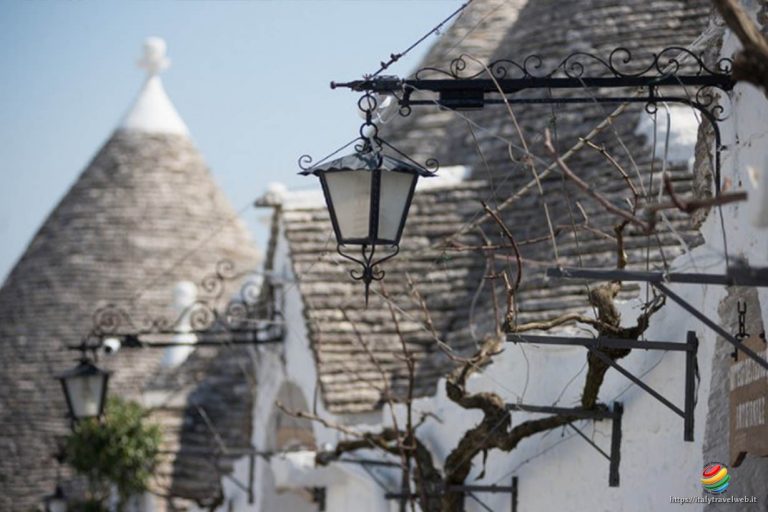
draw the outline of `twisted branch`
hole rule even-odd
[[[743,48],[733,59],[733,78],[739,81],[745,81],[762,88],[768,95],[768,41],[737,0],[713,0],[714,5],[723,18],[727,25],[736,35],[742,44]]]

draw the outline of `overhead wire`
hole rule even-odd
[[[251,200],[249,203],[240,209],[233,215],[223,221],[196,244],[171,263],[170,265],[144,283],[137,286],[138,290],[134,292],[128,304],[134,304],[140,298],[153,286],[159,282],[162,278],[168,276],[182,264],[204,247],[227,227],[240,219],[241,215],[253,205]]]
[[[552,406],[556,406],[573,383],[586,368],[588,364],[588,359],[584,358],[586,359],[581,367],[574,375],[569,381],[567,381],[553,403],[552,402]]]
[[[457,48],[478,28],[489,18],[495,14],[502,7],[510,0],[500,0],[495,7],[494,7],[488,12],[460,38],[448,49],[446,53],[449,54],[453,52]]]
[[[563,173],[561,176],[561,183],[563,194],[566,199],[569,217],[576,246],[577,258],[580,267],[584,267],[583,258],[583,253],[581,248],[579,232],[576,227],[575,219],[573,211],[572,198],[566,182],[566,177]],[[557,115],[555,111],[555,104],[550,104],[552,130],[553,132],[553,142],[555,150],[559,152],[559,142],[557,120]],[[584,281],[585,289],[587,293],[587,297],[591,297],[591,288],[588,281]],[[598,314],[596,306],[590,302],[594,316],[597,318]],[[552,90],[548,89],[549,98],[552,99]]]
[[[655,110],[650,114],[653,120],[653,128],[651,150],[651,155],[648,189],[645,193],[646,201],[650,201],[653,196],[653,177],[656,158],[656,151],[658,131],[657,113],[657,109],[653,109]],[[651,247],[651,235],[649,232],[646,236],[646,247],[645,268],[646,272],[650,271]],[[649,283],[645,283],[645,304],[650,304],[650,297],[651,287]],[[641,333],[641,337],[645,340],[645,333]],[[659,248],[663,258],[663,252],[661,252],[661,245],[659,242]],[[664,259],[666,268],[666,261]]]
[[[244,212],[252,206],[250,202],[241,208],[231,217],[223,221],[198,243],[183,254],[162,271],[154,276],[144,285],[139,285],[130,300],[129,304],[134,304],[149,288],[174,271],[183,263],[206,245],[226,227],[239,219]],[[468,0],[440,23],[411,45],[405,50],[398,54],[392,54],[390,60],[387,64],[383,63],[381,68],[369,76],[375,77],[399,59],[407,54],[431,35],[437,32],[447,23],[455,17],[461,15],[466,8],[471,4],[473,0]],[[473,31],[475,26],[467,35]]]
[[[639,169],[637,165],[615,126],[612,126],[614,135],[621,146],[625,151],[635,170],[638,175],[640,186],[647,199],[653,195],[645,189],[645,186],[640,176]],[[725,227],[722,209],[723,205],[716,205],[719,214],[724,247],[724,254],[727,266],[728,262],[727,235]],[[690,53],[683,52],[672,61],[668,66],[682,66],[686,60],[690,58]],[[691,43],[685,49],[692,53],[694,49],[700,43],[705,40],[705,34],[701,34]],[[669,270],[659,237],[658,233],[654,233],[657,239],[662,260],[666,270]],[[690,93],[677,75],[674,75],[689,100],[692,100]],[[683,239],[674,229],[671,223],[667,221],[667,225],[678,239]],[[655,152],[656,123],[654,111],[654,143],[653,147]],[[700,121],[700,113],[696,109],[691,106],[691,108]],[[595,103],[605,112],[601,104],[598,102],[596,97],[592,96]],[[668,147],[669,127],[667,133],[667,145],[665,151]],[[662,219],[666,215],[661,211]],[[584,90],[589,90],[585,85]],[[663,163],[666,163],[666,156]],[[652,181],[650,186],[652,189]]]
[[[501,97],[520,139],[520,143],[526,155],[531,154],[524,134],[515,114],[507,97],[503,92],[497,78],[491,71],[486,64],[471,56],[467,56],[481,64],[488,76],[494,84]],[[526,163],[529,167],[537,186],[544,211],[552,243],[555,260],[559,265],[559,254],[557,244],[547,200],[544,196],[543,188],[541,184],[541,178],[536,168],[535,159],[528,157]],[[509,155],[511,160],[515,161],[510,150]]]
[[[481,376],[489,380],[494,384],[506,392],[520,400],[522,396],[520,393],[513,391],[504,384],[485,372],[483,368],[462,357],[459,353],[458,355],[452,346],[438,338],[435,340],[444,351],[454,357],[461,359],[461,362],[469,364],[477,371],[477,375]],[[373,293],[391,305],[399,313],[404,317],[418,325],[420,329],[432,335],[431,330],[422,321],[415,317],[401,306],[390,296],[385,296],[373,288]]]
[[[392,53],[389,60],[386,62],[381,62],[381,67],[373,73],[367,76],[369,79],[375,77],[387,69],[401,58],[406,55],[412,50],[433,34],[438,33],[443,26],[455,17],[459,15],[471,4],[473,0],[468,0],[446,18],[403,51],[399,53]]]
[[[656,132],[653,133],[652,156],[650,164],[649,181],[649,189],[646,189],[641,173],[640,168],[615,125],[611,122],[611,128],[615,139],[623,150],[637,176],[637,180],[647,203],[652,197],[652,193],[648,191],[653,189],[653,172],[656,158],[655,159],[656,141],[655,143]],[[650,236],[655,237],[660,255],[665,268],[667,267],[663,246],[658,233],[655,229],[654,232],[646,234],[647,246],[647,255],[650,256]],[[596,107],[606,113],[604,106],[586,85],[582,77],[578,77],[583,89],[590,97]],[[643,91],[642,87],[636,94]],[[654,130],[656,125],[654,116]]]
[[[459,114],[460,116],[464,117],[464,118],[470,126],[473,124],[477,124],[475,123],[474,123],[466,117]],[[620,139],[621,137],[616,130],[615,127],[613,127],[616,137]],[[661,251],[662,250],[663,252],[663,248],[661,245],[660,240],[658,240],[658,234],[657,237],[657,243],[659,243]],[[663,259],[666,267],[666,260],[664,257]],[[623,105],[622,105],[616,110],[620,110]],[[495,192],[496,188],[495,186],[493,190]],[[641,183],[641,187],[643,187],[642,181]],[[500,137],[498,138],[500,138],[504,140],[504,138]],[[608,119],[610,119],[610,116],[608,116]],[[625,147],[626,149],[626,145],[622,145]],[[654,143],[654,147],[655,149],[655,145]],[[634,162],[634,158],[632,161]],[[616,112],[615,110],[614,113]],[[494,195],[495,198],[495,193]],[[679,239],[679,234],[678,237]],[[662,256],[663,257],[663,253]]]
[[[662,181],[667,171],[667,166],[669,159],[670,136],[671,130],[671,112],[667,102],[662,102],[666,113],[667,124],[664,148],[664,154],[662,162]],[[668,215],[662,209],[659,214],[665,224],[670,231],[677,239],[686,254],[691,257],[691,249],[683,237],[674,227],[669,219]],[[664,187],[659,187],[657,201],[661,202]],[[665,264],[665,270],[669,272],[669,266]],[[697,121],[701,122],[697,115]]]

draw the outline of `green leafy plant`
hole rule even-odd
[[[159,426],[146,422],[147,411],[137,403],[113,397],[107,401],[104,415],[101,421],[94,419],[79,422],[74,431],[67,439],[66,450],[67,463],[87,478],[89,485],[88,501],[83,505],[89,510],[97,510],[102,507],[107,498],[112,487],[117,491],[119,499],[118,509],[122,510],[131,496],[144,492],[156,465],[162,436]]]

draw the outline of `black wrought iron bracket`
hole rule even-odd
[[[376,459],[358,458],[341,458],[334,461],[335,462],[342,463],[357,464],[363,466],[376,466],[396,468],[400,468],[401,464],[394,462]]]
[[[282,329],[282,322],[272,322],[267,325],[251,329],[235,329],[224,332],[213,332],[205,330],[186,332],[182,334],[194,335],[197,341],[193,343],[187,343],[175,341],[161,341],[149,338],[178,335],[178,331],[171,330],[155,331],[140,333],[122,333],[106,334],[98,340],[99,348],[104,348],[104,340],[111,338],[120,339],[122,348],[152,348],[161,349],[185,346],[195,347],[193,346],[255,345],[274,344],[283,342]]]
[[[693,306],[679,295],[668,288],[667,283],[708,284],[730,286],[735,285],[757,287],[768,287],[768,268],[752,268],[742,264],[729,267],[726,275],[695,273],[670,273],[578,268],[547,268],[547,276],[572,279],[605,280],[614,280],[628,282],[646,282],[673,301],[724,339],[733,345],[735,349],[744,353],[759,365],[768,370],[768,361],[751,349],[743,344],[742,340],[727,331]]]
[[[484,493],[495,494],[502,493],[511,495],[511,512],[517,512],[518,494],[518,477],[513,476],[511,480],[511,485],[507,486],[497,485],[458,485],[448,486],[441,489],[428,492],[426,496],[441,496],[446,492],[459,492],[475,499],[482,506],[488,510],[491,510],[478,499],[474,497],[474,493]],[[400,491],[402,492],[389,492],[385,493],[385,499],[390,500],[398,500],[402,502],[411,499],[417,499],[422,496],[418,493]]]
[[[204,277],[198,284],[198,289],[202,295],[173,318],[162,316],[137,318],[129,311],[116,305],[108,305],[99,309],[93,314],[91,332],[77,345],[68,346],[72,350],[89,350],[95,353],[100,349],[110,350],[110,345],[105,341],[112,338],[120,341],[120,348],[158,348],[239,345],[256,345],[280,343],[284,337],[284,324],[281,314],[272,307],[266,308],[259,300],[260,286],[248,278],[252,272],[237,272],[233,263],[226,259],[217,263],[214,272]],[[222,298],[230,289],[230,284],[246,281],[229,301]],[[184,342],[173,339],[180,334],[194,336],[195,342]]]
[[[696,359],[699,341],[694,331],[688,331],[685,343],[660,341],[648,341],[602,337],[594,338],[585,338],[561,336],[550,336],[519,334],[508,334],[507,342],[559,345],[578,345],[583,346],[602,361],[616,370],[678,415],[684,419],[684,440],[690,442],[694,440],[695,379],[698,372]],[[680,408],[604,353],[603,349],[632,349],[682,351],[686,353],[685,372],[685,385],[684,408]]]
[[[568,408],[519,404],[507,404],[508,410],[550,414],[572,417],[576,419],[591,419],[597,421],[609,419],[612,421],[612,430],[610,454],[606,452],[578,428],[571,423],[566,424],[577,434],[609,461],[609,487],[618,487],[620,482],[619,471],[622,430],[623,404],[615,401],[611,409],[602,404],[592,409],[576,408]]]
[[[637,65],[629,49],[616,47],[606,59],[584,52],[576,52],[549,67],[541,56],[531,55],[520,62],[504,59],[485,65],[471,57],[463,55],[452,61],[447,69],[428,67],[418,71],[409,79],[387,76],[373,76],[350,82],[331,82],[331,88],[345,87],[360,92],[395,96],[399,104],[401,115],[410,115],[413,106],[435,105],[452,110],[480,109],[488,105],[521,104],[611,104],[634,103],[645,104],[648,113],[655,113],[660,103],[675,103],[688,106],[698,111],[712,125],[715,141],[715,190],[720,193],[720,164],[723,147],[718,122],[726,118],[726,109],[717,97],[726,98],[735,85],[732,75],[732,60],[724,58],[709,67],[702,56],[682,47],[670,47],[652,55],[648,61]],[[575,95],[566,91],[583,91]],[[627,89],[638,89],[634,94]]]

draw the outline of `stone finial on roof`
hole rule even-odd
[[[145,41],[143,46],[144,50],[144,54],[137,62],[139,67],[146,70],[150,76],[158,74],[169,67],[170,61],[166,55],[166,43],[162,38],[156,37],[148,37]]]
[[[277,182],[273,182],[268,185],[266,193],[256,200],[255,205],[259,207],[274,207],[282,205],[288,193],[288,189],[283,183]]]
[[[144,54],[138,61],[138,66],[147,71],[147,80],[133,105],[120,124],[117,130],[134,131],[149,133],[161,133],[183,135],[188,135],[188,129],[168,97],[160,80],[159,73],[170,66],[170,61],[166,55],[166,44],[164,40],[158,37],[148,37],[143,44]]]

